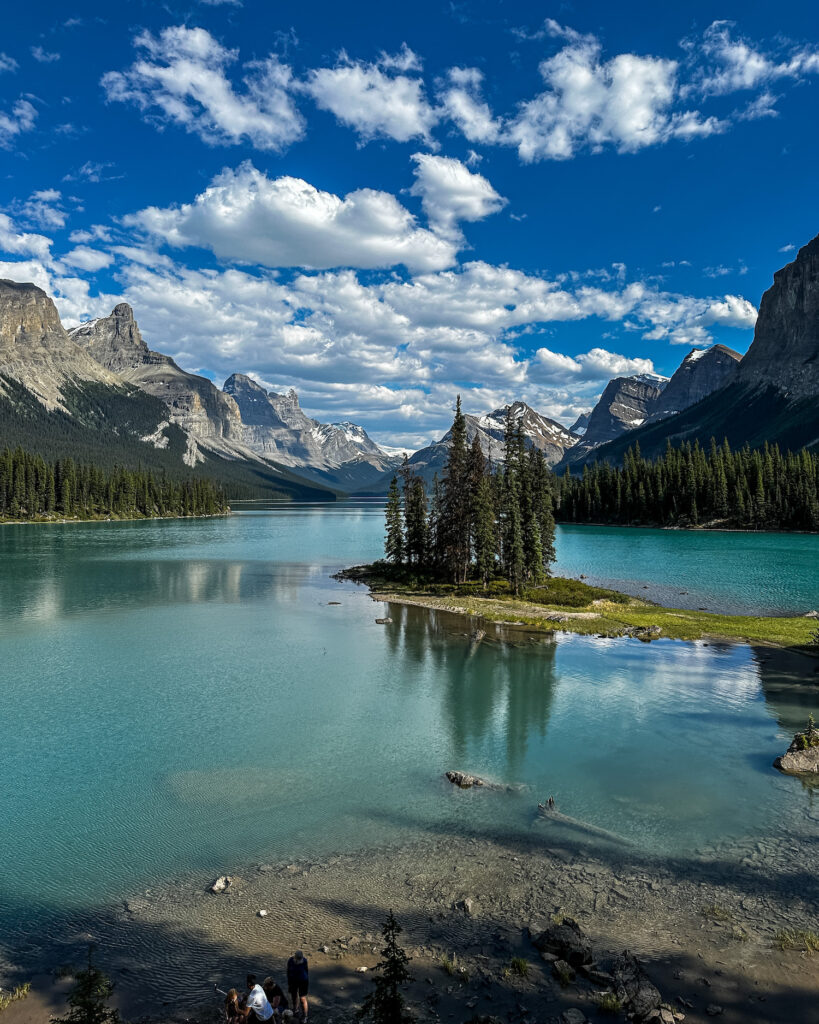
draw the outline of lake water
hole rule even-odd
[[[254,508],[225,519],[0,528],[0,654],[3,678],[0,888],[0,925],[26,907],[32,918],[66,906],[87,907],[125,896],[152,880],[198,871],[212,876],[250,861],[328,854],[442,829],[532,831],[535,803],[553,794],[562,812],[648,852],[679,854],[725,838],[816,832],[810,791],[770,767],[819,700],[814,661],[778,652],[734,646],[495,633],[475,648],[458,618],[395,607],[388,627],[373,621],[382,611],[361,588],[329,580],[330,572],[380,555],[384,519],[378,503],[350,502],[317,506]],[[645,583],[685,590],[696,606],[799,611],[819,606],[819,538],[808,536],[692,533],[574,527],[558,531],[559,570],[627,583],[637,593]],[[441,778],[448,768],[460,768],[528,787],[517,795],[457,791]]]

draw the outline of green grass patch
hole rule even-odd
[[[612,992],[606,992],[596,996],[596,1001],[598,1009],[602,1012],[612,1014],[617,1014],[621,1012],[624,1007],[618,997]]]
[[[9,992],[0,992],[0,1013],[13,1003],[22,1000],[29,994],[31,987],[30,982],[17,986]]]
[[[529,962],[524,957],[514,957],[511,961],[509,967],[511,974],[523,978],[527,978],[529,974],[530,968]]]
[[[811,954],[819,952],[819,934],[812,930],[792,929],[785,929],[776,933],[775,940],[781,950],[800,950]]]
[[[729,908],[717,903],[712,903],[702,907],[700,912],[702,916],[714,921],[725,922],[732,920],[733,915]]]

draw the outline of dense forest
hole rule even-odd
[[[156,477],[151,471],[117,468],[108,470],[92,464],[77,463],[71,457],[50,462],[19,447],[13,450],[6,448],[0,455],[0,520],[138,518],[213,515],[229,511],[222,488],[210,481],[203,479],[171,480],[163,476]]]
[[[673,526],[719,525],[735,529],[819,531],[819,456],[806,451],[783,454],[776,446],[767,445],[754,451],[747,446],[733,452],[726,440],[721,446],[712,439],[709,452],[702,449],[698,442],[673,448],[669,441],[664,455],[654,461],[642,458],[638,444],[626,452],[622,468],[600,463],[584,467],[583,476],[572,477],[568,471],[556,481],[555,513],[561,522]]]
[[[547,577],[554,558],[554,526],[550,474],[541,452],[526,445],[519,422],[507,417],[502,463],[495,468],[484,457],[477,436],[468,447],[466,425],[458,396],[451,434],[451,444],[442,480],[436,477],[429,497],[422,480],[414,474],[406,461],[401,471],[402,485],[393,477],[386,508],[385,556],[393,566],[407,568],[415,573],[460,583],[473,579],[486,584],[494,578],[505,578],[517,594],[524,585],[537,585]]]

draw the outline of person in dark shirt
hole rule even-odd
[[[303,1024],[308,1021],[308,1002],[307,998],[309,987],[308,961],[301,950],[297,950],[289,959],[287,965],[287,975],[288,987],[292,1003],[293,1010],[295,1013],[300,1002]]]
[[[280,985],[273,980],[272,977],[268,977],[263,980],[262,986],[276,1016],[279,1017],[287,1007],[287,999],[283,990]]]

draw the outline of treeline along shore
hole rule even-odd
[[[758,451],[746,446],[733,452],[726,440],[720,445],[712,438],[708,453],[696,441],[674,449],[669,440],[664,455],[654,461],[643,458],[638,444],[627,451],[621,468],[603,462],[584,467],[582,476],[572,476],[568,469],[555,483],[555,513],[560,522],[685,527],[704,525],[763,531],[819,531],[819,455],[807,451],[782,453],[776,445],[766,444]]]
[[[41,456],[19,448],[0,451],[0,522],[33,522],[67,520],[130,519],[208,516],[224,514],[230,511],[226,497],[220,486],[207,479],[172,480],[143,469],[131,470],[121,467],[108,470],[93,464],[76,462],[71,457],[48,462]]]

